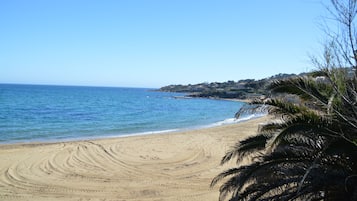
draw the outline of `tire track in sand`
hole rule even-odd
[[[20,152],[23,147],[17,148],[16,146],[8,148],[0,147],[0,160],[5,162],[0,167],[0,200],[9,200],[13,201],[32,200],[107,200],[196,200],[206,195],[212,195],[209,186],[211,178],[219,172],[219,161],[224,151],[220,150],[217,156],[217,149],[218,139],[208,135],[190,135],[165,135],[153,137],[142,137],[112,140],[70,142],[42,145],[33,145],[25,148],[27,153]],[[175,195],[181,195],[181,199],[177,199]],[[16,156],[13,160],[10,156]]]

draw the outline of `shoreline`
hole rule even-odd
[[[0,142],[0,149],[4,146],[24,146],[28,145],[29,146],[42,145],[62,143],[81,142],[88,141],[107,140],[121,138],[125,138],[145,136],[158,135],[168,135],[177,133],[198,131],[204,129],[214,128],[229,125],[239,124],[244,122],[256,119],[263,118],[267,115],[265,114],[251,114],[257,116],[239,119],[232,118],[223,120],[218,122],[207,125],[204,125],[187,128],[183,128],[171,129],[159,131],[150,131],[135,133],[122,134],[114,135],[106,135],[100,136],[84,137],[70,138],[62,139],[36,140],[32,140],[24,142]],[[231,123],[228,121],[234,119]]]
[[[0,144],[10,144],[32,142],[46,142],[67,141],[81,139],[90,139],[140,133],[145,132],[159,132],[170,129],[192,128],[198,125],[203,126],[215,123],[234,116],[241,104],[223,101],[197,100],[182,101],[172,99],[173,94],[157,92],[151,92],[146,89],[138,88],[131,89],[118,87],[113,89],[93,87],[52,86],[32,85],[6,85],[1,88],[4,92],[3,108],[5,108],[3,116]],[[25,101],[31,99],[29,103]]]
[[[266,116],[262,117],[234,124],[164,134],[157,134],[106,139],[48,143],[40,143],[8,145],[0,145],[0,160],[4,162],[0,163],[0,200],[18,201],[33,200],[43,201],[47,200],[58,201],[67,200],[71,201],[84,200],[141,200],[196,201],[205,200],[214,201],[218,200],[219,186],[209,188],[210,180],[228,167],[220,165],[220,161],[226,151],[238,141],[256,133],[260,123],[266,122],[270,117]]]
[[[164,130],[151,131],[147,131],[135,133],[113,134],[107,134],[96,136],[87,136],[77,137],[58,139],[46,139],[24,140],[20,140],[6,141],[0,142],[0,146],[6,145],[29,144],[49,144],[58,143],[71,142],[91,140],[109,139],[136,136],[154,135],[159,134],[167,134],[179,132],[191,131],[220,126],[224,125],[235,124],[242,122],[247,121],[265,116],[265,114],[252,114],[251,116],[240,118],[242,119],[235,119],[234,117],[209,124],[205,125],[194,126],[183,128],[176,128]],[[233,100],[229,99],[225,101],[234,101],[241,102],[238,100]],[[223,99],[216,99],[219,100],[225,100]]]
[[[191,94],[185,94],[187,95],[179,96],[172,96],[176,99],[204,99],[215,100],[230,101],[234,102],[249,103],[253,101],[253,99],[247,99],[231,98],[227,98],[211,97],[193,97],[189,95]],[[170,93],[172,92],[167,92]]]

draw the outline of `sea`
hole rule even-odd
[[[234,118],[235,113],[245,104],[241,102],[193,98],[195,99],[181,98],[186,94],[160,92],[153,89],[141,88],[97,87],[62,86],[29,85],[7,84],[0,84],[0,143],[4,144],[36,142],[53,142],[86,139],[91,139],[161,133],[200,128],[232,123],[239,121]],[[242,120],[255,117],[250,115],[242,118]]]

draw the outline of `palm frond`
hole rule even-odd
[[[294,191],[296,185],[293,184],[296,184],[299,180],[299,178],[295,177],[287,178],[285,178],[273,183],[268,182],[264,182],[258,183],[257,182],[253,183],[244,189],[244,191],[239,194],[235,195],[233,196],[235,196],[241,200],[261,200],[268,197],[269,193],[271,195],[273,190],[274,191],[278,190],[282,191],[283,190],[285,186],[289,185],[290,187],[286,190],[289,191]],[[285,196],[282,196],[279,198],[287,196],[286,194]]]
[[[287,115],[292,116],[299,113],[304,113],[308,111],[309,110],[307,107],[288,102],[284,100],[275,98],[276,99],[269,99],[264,102],[266,105],[270,106],[268,110],[270,114],[276,114]]]
[[[331,90],[327,90],[327,89],[331,89],[331,86],[327,84],[322,83],[318,84],[317,83],[316,81],[310,78],[304,77],[297,77],[297,78],[281,80],[277,80],[273,82],[272,83],[269,87],[269,88],[272,92],[279,93],[285,93],[292,94],[296,95],[302,99],[308,101],[313,102],[320,105],[325,106],[328,104],[328,99],[329,95],[323,94],[319,89],[323,88],[324,87],[327,92]]]
[[[307,161],[312,161],[311,156],[303,157],[296,155],[295,157],[291,156],[288,158],[281,157],[281,153],[275,152],[267,156],[264,156],[261,161],[256,161],[248,165],[242,166],[239,168],[233,168],[223,172],[214,178],[211,184],[212,187],[219,181],[227,177],[232,177],[228,181],[223,184],[220,189],[221,194],[226,195],[234,190],[240,193],[244,186],[244,185],[258,178],[268,178],[272,177],[272,173],[276,171],[272,171],[271,174],[267,174],[267,168],[273,170],[272,167],[276,167],[282,171],[280,167],[284,166],[285,168],[288,163],[291,167],[295,167],[296,164]]]
[[[242,168],[232,168],[230,169],[229,169],[221,173],[215,177],[212,181],[210,186],[213,187],[218,182],[224,178],[228,176],[234,175],[235,174],[239,174],[240,172],[241,170],[242,172]]]
[[[249,114],[261,113],[265,113],[267,110],[267,109],[264,104],[264,102],[260,100],[256,100],[249,103],[244,104],[235,115],[235,119],[236,117],[237,119],[244,115]]]
[[[357,77],[349,78],[344,76],[347,71],[321,70],[315,76],[323,76],[327,79],[320,80],[310,77],[298,77],[290,79],[276,81],[269,86],[273,93],[284,93],[300,99],[280,98],[271,98],[264,100],[258,100],[247,105],[237,113],[237,117],[247,111],[266,111],[276,119],[260,126],[257,135],[240,141],[230,149],[222,159],[222,164],[236,157],[238,167],[227,170],[213,179],[212,186],[221,180],[225,180],[220,189],[220,201],[230,194],[232,200],[315,200],[345,198],[357,197],[357,190],[354,186],[357,182]],[[243,159],[248,159],[245,164],[241,163]]]
[[[309,139],[317,133],[320,133],[320,135],[334,135],[324,128],[330,125],[328,124],[328,120],[318,119],[310,119],[306,122],[304,117],[300,116],[293,119],[286,123],[281,125],[280,130],[281,131],[277,132],[267,146],[271,149],[273,149],[285,139],[285,143],[288,139],[294,138],[292,140],[296,143],[298,140],[303,141],[306,147],[307,145],[311,146],[312,144],[316,145],[315,143],[316,138],[312,140],[315,140],[313,141],[307,139]],[[317,148],[319,147],[314,147]]]
[[[260,135],[253,136],[239,142],[229,150],[221,160],[221,164],[223,164],[227,162],[233,158],[237,157],[237,163],[239,163],[243,158],[252,153],[255,153],[264,149],[267,142],[271,137],[271,135],[267,134],[258,134]]]

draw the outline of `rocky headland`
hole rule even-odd
[[[157,91],[172,92],[187,93],[186,97],[203,98],[226,99],[231,99],[250,100],[258,98],[262,98],[266,97],[269,93],[267,89],[268,84],[277,79],[282,79],[297,76],[296,74],[278,74],[267,78],[258,80],[252,79],[247,79],[235,81],[219,82],[214,82],[208,83],[208,82],[196,84],[180,85],[169,85],[161,88]]]

